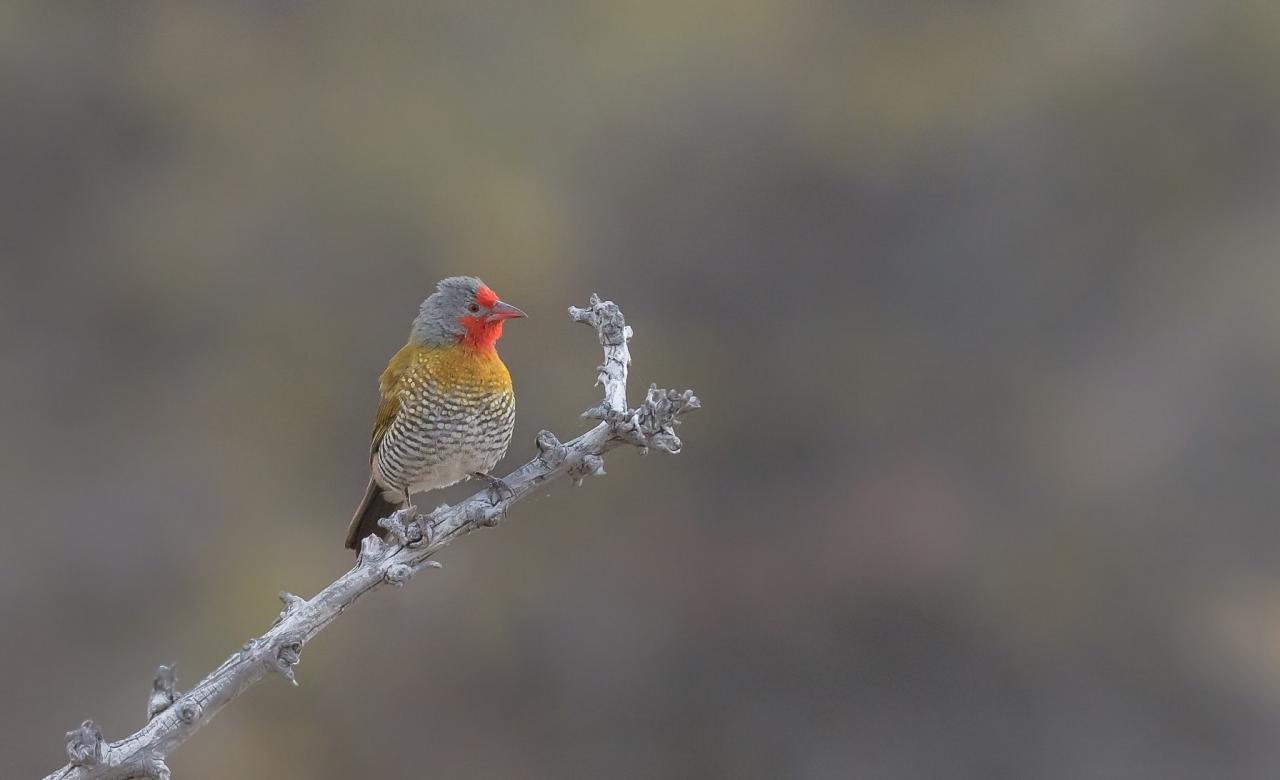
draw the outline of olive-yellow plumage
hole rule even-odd
[[[474,277],[454,277],[440,282],[437,292],[424,302],[407,344],[394,355],[379,379],[380,403],[376,414],[370,452],[370,478],[365,497],[352,519],[346,546],[357,550],[362,538],[379,530],[376,522],[406,502],[411,493],[448,486],[475,474],[487,474],[505,454],[514,428],[514,397],[510,375],[495,350],[504,320],[524,314],[499,300],[491,290]]]

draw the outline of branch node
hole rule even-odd
[[[586,453],[566,471],[575,487],[581,487],[585,476],[599,476],[605,474],[603,457],[597,453]]]
[[[568,314],[576,322],[590,325],[599,331],[600,343],[604,346],[623,346],[632,336],[632,329],[625,324],[625,320],[618,306],[613,301],[602,301],[596,293],[591,294],[588,308],[569,307]],[[601,372],[605,371],[602,365]]]
[[[615,413],[602,403],[583,411],[581,417],[588,419],[607,421],[615,419]]]
[[[567,449],[550,430],[541,430],[535,438],[535,444],[539,452],[539,458],[547,467],[554,468],[563,463],[568,453]]]
[[[100,727],[91,720],[85,720],[78,728],[66,733],[66,751],[71,765],[77,767],[92,767],[103,760],[105,749],[105,744]]]
[[[395,563],[388,568],[384,576],[387,582],[398,588],[401,587],[410,580],[415,572],[413,568],[407,564],[403,563]]]
[[[147,710],[148,721],[170,707],[176,698],[176,674],[174,665],[160,665],[153,680],[152,690],[148,699]]]
[[[158,780],[170,780],[170,771],[163,759],[156,757],[151,757],[145,761],[141,768],[144,776]]]
[[[370,534],[361,541],[361,547],[359,555],[359,559],[361,563],[377,561],[384,557],[387,551],[387,546],[377,534]]]
[[[193,723],[200,717],[201,711],[200,705],[192,699],[186,699],[179,705],[177,713],[180,720],[185,723],[189,724]]]
[[[661,389],[655,384],[651,384],[644,402],[635,412],[638,429],[636,433],[642,441],[655,448],[678,455],[683,445],[673,429],[681,422],[680,415],[702,407],[700,401],[691,390],[680,391]]]
[[[395,511],[390,516],[379,519],[378,525],[387,531],[389,539],[388,540],[392,546],[403,546],[409,541],[409,533],[406,527],[405,518],[411,510],[407,507]]]
[[[473,503],[466,506],[466,524],[478,527],[496,527],[504,516],[504,509],[499,505],[491,504],[487,507],[479,503]]]
[[[280,673],[295,686],[299,685],[293,671],[293,666],[299,663],[301,647],[304,641],[300,636],[293,635],[283,638],[277,648],[273,661],[274,669]]]
[[[282,602],[283,607],[274,625],[278,624],[293,614],[301,607],[306,604],[306,600],[291,593],[286,591],[282,591],[278,593],[278,598]]]

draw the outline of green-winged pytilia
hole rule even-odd
[[[511,376],[495,350],[505,320],[525,316],[522,311],[504,302],[478,278],[462,276],[444,279],[422,304],[406,344],[392,358],[379,379],[380,401],[374,424],[370,454],[370,476],[366,492],[351,521],[346,540],[347,548],[359,549],[362,538],[381,531],[377,521],[409,503],[412,493],[449,486],[470,476],[487,477],[509,447],[514,425],[514,399]]]

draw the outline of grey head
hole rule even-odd
[[[506,319],[526,316],[520,310],[500,301],[495,293],[478,278],[470,276],[456,276],[441,280],[437,285],[437,290],[422,303],[411,332],[411,339],[417,343],[435,346],[445,346],[455,344],[465,339],[486,341],[491,345],[501,333],[501,322]]]

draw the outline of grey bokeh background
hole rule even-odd
[[[92,716],[116,739],[139,727],[154,665],[175,660],[188,684],[272,620],[281,588],[309,596],[350,564],[341,536],[362,487],[377,373],[403,340],[417,303],[442,275],[475,272],[533,317],[510,326],[501,347],[518,385],[519,421],[508,468],[531,456],[536,430],[579,433],[599,351],[562,312],[596,290],[619,301],[636,330],[633,397],[650,381],[696,388],[707,408],[689,420],[680,457],[617,455],[605,477],[522,504],[509,524],[447,550],[444,570],[363,602],[305,650],[299,690],[277,681],[251,691],[174,757],[175,778],[457,777],[884,778],[1274,777],[1280,769],[1280,261],[1280,53],[1280,9],[1273,2],[645,2],[617,3],[9,3],[0,14],[0,626],[0,764],[6,777],[39,776],[63,763],[61,732]]]

